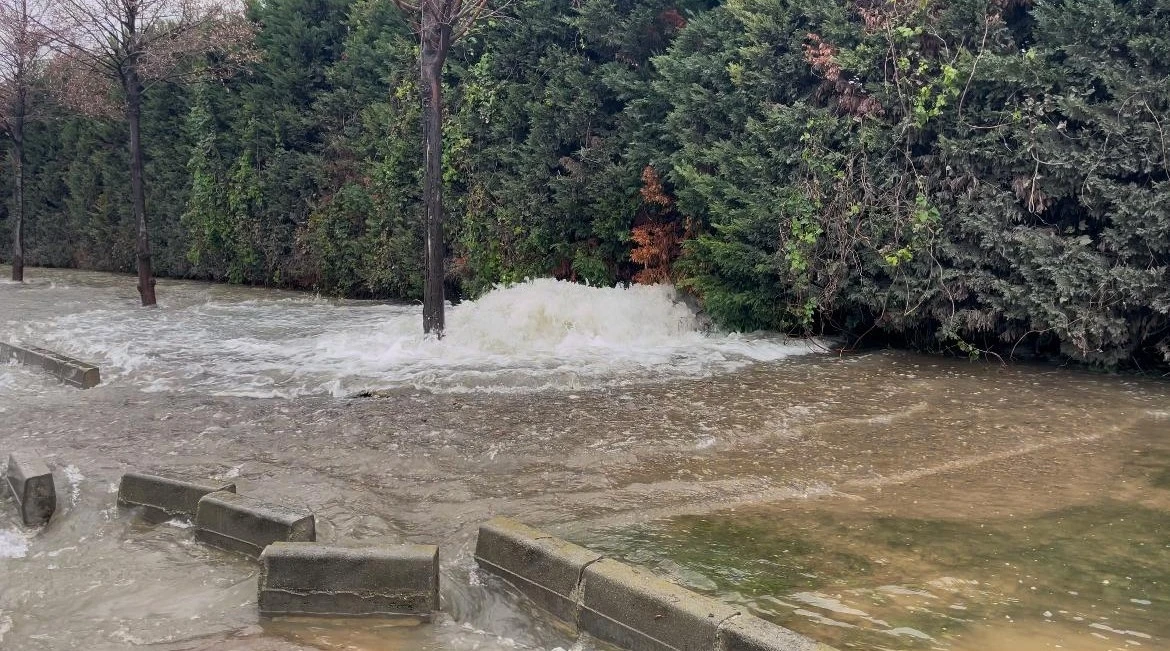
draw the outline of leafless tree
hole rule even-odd
[[[488,10],[491,0],[393,0],[399,9],[410,15],[420,36],[420,89],[423,119],[424,187],[424,201],[426,208],[425,275],[423,317],[424,332],[442,337],[444,326],[444,253],[442,181],[442,73],[451,44],[463,36]]]
[[[253,25],[244,18],[242,4],[228,4],[235,0],[52,0],[55,11],[52,33],[54,45],[60,56],[53,60],[61,81],[59,88],[65,101],[81,111],[100,115],[122,112],[128,124],[132,209],[137,228],[138,289],[143,307],[156,304],[145,198],[143,152],[140,128],[143,97],[151,84],[194,82],[209,75],[230,73],[252,59]]]
[[[14,186],[12,225],[12,281],[22,282],[24,275],[24,232],[26,221],[25,188],[25,128],[30,116],[30,107],[34,82],[43,71],[47,52],[47,35],[42,26],[48,19],[48,5],[46,0],[0,0],[0,131],[10,139]]]

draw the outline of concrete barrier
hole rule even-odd
[[[828,647],[784,628],[741,612],[736,608],[668,582],[644,570],[631,567],[509,519],[497,518],[481,526],[474,557],[481,568],[504,579],[538,606],[596,638],[633,651],[833,651]]]
[[[285,505],[268,503],[249,497],[230,492],[214,492],[199,499],[196,515],[196,539],[217,547],[258,557],[267,545],[277,542],[315,542],[315,517],[310,511]]]
[[[196,517],[199,500],[206,495],[216,492],[236,492],[235,483],[200,483],[142,473],[131,472],[124,474],[120,482],[117,501],[119,505],[145,507],[149,513],[170,517],[182,516],[192,519]]]
[[[408,545],[385,547],[355,548],[309,543],[274,543],[264,549],[260,557],[261,568],[258,586],[258,602],[261,615],[365,616],[410,615],[427,617],[439,608],[439,575],[438,548],[434,546]]]
[[[716,651],[835,651],[831,647],[754,616],[743,614],[724,623],[719,632],[719,644]]]
[[[30,453],[16,452],[9,455],[6,472],[6,479],[10,489],[15,498],[23,523],[28,526],[36,526],[48,523],[56,508],[56,495],[53,475],[45,463],[37,456]]]
[[[608,559],[603,559],[585,569],[583,577],[583,599],[578,620],[580,629],[600,639],[633,651],[712,650],[716,648],[720,625],[739,615],[739,610],[656,577],[648,572]]]
[[[26,347],[0,342],[0,362],[5,363],[14,360],[22,364],[39,367],[68,384],[83,389],[93,388],[100,383],[100,371],[98,367],[42,348]]]
[[[481,526],[474,557],[482,568],[502,578],[540,607],[565,621],[576,622],[579,597],[576,593],[583,571],[588,565],[601,559],[601,555],[559,539],[510,519],[496,518]]]

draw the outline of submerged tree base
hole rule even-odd
[[[317,290],[330,295],[417,300],[449,293],[453,286],[474,297],[498,283],[550,276],[598,285],[669,280],[687,287],[725,330],[842,334],[860,347],[878,342],[967,356],[1066,359],[1100,368],[1170,369],[1170,171],[1164,115],[1170,113],[1163,7],[1153,0],[1080,2],[964,0],[918,3],[769,0],[747,3],[682,0],[513,2],[506,20],[482,20],[469,39],[453,45],[441,80],[422,83],[418,36],[390,3],[280,0],[250,9],[262,55],[249,76],[194,88],[155,86],[142,98],[155,274]],[[134,270],[137,253],[127,150],[109,124],[50,107],[54,128],[32,125],[28,137],[28,263],[123,271]],[[442,145],[424,170],[421,90],[443,91]],[[0,220],[3,242],[12,235],[8,218]],[[327,17],[309,27],[302,16]]]

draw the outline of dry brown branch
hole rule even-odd
[[[53,48],[66,63],[57,64],[63,72],[88,72],[108,79],[115,85],[124,86],[130,77],[136,77],[144,90],[156,82],[185,82],[201,77],[230,74],[256,60],[257,53],[250,47],[256,27],[243,16],[243,5],[231,0],[54,0],[53,24],[48,28]],[[95,106],[84,100],[86,93],[62,89],[64,97],[76,109],[89,113],[108,113],[99,101]],[[79,74],[72,74],[65,84],[93,85],[93,80],[83,80]]]
[[[22,282],[24,275],[25,177],[25,129],[27,122],[35,117],[32,111],[32,98],[33,84],[43,73],[47,49],[47,35],[40,25],[40,21],[48,12],[47,0],[0,0],[0,132],[10,140],[13,183],[13,209],[11,217],[12,247],[12,281]]]
[[[43,73],[48,52],[48,35],[41,26],[48,12],[47,0],[0,0],[0,129],[11,138],[15,120],[30,118],[29,96],[33,82]]]

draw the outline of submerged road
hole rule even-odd
[[[683,329],[681,345],[640,352],[611,340],[547,345],[548,353],[509,367],[506,351],[466,352],[438,364],[432,391],[417,368],[374,398],[346,397],[323,381],[332,362],[353,387],[368,388],[378,369],[349,363],[324,337],[337,328],[394,319],[411,308],[317,301],[277,292],[187,283],[159,283],[164,303],[147,335],[191,328],[191,347],[161,355],[136,353],[129,279],[101,274],[43,272],[50,280],[24,287],[0,286],[0,337],[50,345],[103,364],[104,385],[81,393],[23,368],[0,366],[0,452],[35,447],[58,469],[60,512],[43,533],[19,528],[8,500],[0,514],[0,647],[16,649],[585,649],[592,645],[568,638],[551,622],[478,574],[470,557],[478,524],[492,516],[509,515],[573,540],[610,546],[609,553],[636,558],[644,542],[610,535],[652,524],[787,504],[842,520],[864,513],[977,522],[1029,517],[1109,500],[1170,512],[1170,492],[1157,484],[1165,463],[1170,468],[1170,387],[1156,380],[1097,375],[1054,368],[941,360],[889,352],[842,357],[820,353],[783,357],[801,348],[791,342],[708,341]],[[442,547],[444,616],[434,625],[341,621],[260,621],[255,614],[255,565],[196,545],[182,522],[150,526],[113,507],[118,478],[129,470],[167,470],[236,481],[242,492],[305,504],[317,513],[319,538],[326,541],[438,543]],[[1099,618],[1068,625],[1065,648],[1096,649],[1103,635],[1110,643],[1166,641],[1165,599],[1134,594],[1101,605],[1102,609],[1136,608],[1122,628]],[[882,614],[883,630],[922,633],[885,635],[887,648],[966,648],[988,643],[986,624],[972,620],[943,636],[910,610]],[[822,597],[793,601],[794,590],[744,600],[754,608],[766,596],[790,604],[769,617],[829,642],[845,645],[841,624],[859,625]],[[701,576],[705,565],[663,558],[660,568],[684,583],[736,600],[726,583]],[[598,296],[608,321],[679,317],[660,313],[622,316],[619,296]],[[874,588],[872,571],[834,576],[831,591]],[[247,334],[207,326],[231,313],[248,314]],[[1051,639],[1014,630],[1016,649],[1046,648]],[[238,387],[289,389],[264,398],[230,395]],[[283,336],[290,340],[283,376],[275,344]],[[906,575],[899,584],[915,590],[934,577]],[[1010,616],[1044,621],[1043,613],[1022,608]],[[1118,636],[1091,623],[1147,636]],[[405,331],[392,340],[409,356]]]

